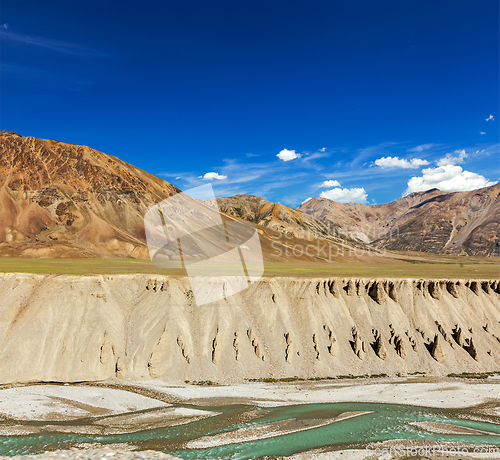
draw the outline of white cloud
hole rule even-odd
[[[412,177],[408,182],[408,187],[404,195],[415,192],[428,190],[435,188],[445,192],[469,191],[492,185],[496,182],[490,182],[483,176],[469,171],[463,170],[460,166],[452,164],[445,164],[435,168],[427,168],[422,171],[423,176],[419,177]]]
[[[392,157],[384,157],[377,159],[374,163],[378,166],[382,168],[394,168],[413,169],[417,169],[421,166],[430,164],[427,160],[416,158],[410,160],[402,159],[398,157]]]
[[[463,163],[465,159],[468,156],[465,150],[458,151],[458,150],[453,153],[457,155],[453,157],[453,154],[449,153],[445,156],[447,157],[441,159],[437,161],[437,165],[440,166],[451,165],[455,165],[459,163]]]
[[[299,155],[295,150],[282,149],[276,156],[282,160],[286,162],[301,157],[300,153]]]
[[[327,191],[321,192],[320,197],[329,199],[333,201],[344,203],[351,202],[366,204],[367,202],[367,194],[364,188],[353,188],[349,189],[345,188],[335,188]]]
[[[319,187],[321,188],[336,187],[340,187],[340,183],[336,180],[326,180],[328,181],[324,181]]]
[[[415,147],[411,148],[406,151],[410,152],[421,152],[425,150],[427,150],[439,144],[428,143],[430,144],[425,144],[419,145]]]
[[[208,172],[201,178],[204,180],[222,180],[227,179],[227,176],[223,175],[218,174],[220,173],[214,172]]]
[[[326,148],[324,147],[318,150],[321,152],[325,152],[326,150]]]
[[[491,115],[485,120],[488,121],[494,121],[494,119],[493,115],[489,114]]]
[[[5,23],[0,26],[0,35],[2,39],[23,44],[24,45],[29,46],[33,45],[52,50],[58,52],[77,56],[88,57],[106,57],[106,55],[80,46],[80,45],[62,41],[36,36],[31,36],[11,31],[8,24]]]
[[[303,204],[312,199],[312,197],[310,197],[308,198],[301,203],[302,204]]]
[[[482,131],[481,130],[480,135],[485,135],[486,133]]]

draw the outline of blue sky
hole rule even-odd
[[[339,201],[387,203],[409,192],[437,186],[447,191],[476,188],[499,181],[499,1],[343,1],[325,0],[295,1],[169,1],[148,3],[79,1],[74,2],[3,0],[0,13],[1,65],[0,128],[26,135],[88,145],[136,165],[185,189],[212,181],[217,195],[248,193],[296,206],[309,197],[322,195]]]

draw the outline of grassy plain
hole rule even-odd
[[[372,262],[345,262],[341,261],[327,262],[266,262],[264,276],[325,277],[396,278],[416,278],[429,279],[433,278],[454,279],[495,279],[500,278],[500,260],[496,258],[474,258],[451,256],[425,255],[413,253],[398,253],[394,259],[376,259]],[[36,259],[1,257],[0,262],[0,272],[18,272],[44,274],[90,275],[97,274],[131,274],[136,273],[184,276],[185,272],[181,270],[168,270],[157,267],[148,260],[100,258],[50,259]]]

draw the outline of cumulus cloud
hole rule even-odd
[[[301,154],[299,154],[294,150],[282,149],[276,156],[283,161],[287,162],[297,158],[301,158]]]
[[[440,166],[451,165],[455,165],[459,163],[463,163],[465,159],[468,156],[464,149],[460,151],[458,150],[453,153],[455,154],[448,153],[445,158],[443,158],[437,161],[437,165]]]
[[[320,188],[336,187],[340,187],[340,183],[336,180],[326,180],[328,181],[324,181],[320,186]]]
[[[384,169],[389,168],[417,169],[421,166],[427,165],[430,163],[426,160],[415,158],[410,160],[402,159],[398,157],[392,157],[383,157],[375,160],[374,164]]]
[[[353,188],[349,189],[345,188],[335,188],[330,190],[321,192],[320,197],[329,199],[333,201],[344,203],[353,202],[364,204],[368,203],[367,202],[367,194],[364,188]]]
[[[405,195],[415,192],[429,190],[435,188],[445,192],[468,191],[496,184],[491,182],[483,176],[463,169],[462,167],[454,164],[445,164],[435,168],[427,168],[422,171],[423,175],[420,177],[412,177],[408,182],[408,186]]]
[[[486,133],[482,131],[481,130],[480,135],[485,135]]]
[[[320,152],[326,152],[326,147],[322,147],[324,148],[319,149]]]
[[[488,121],[494,121],[494,119],[493,115],[489,114],[491,115],[485,120]]]
[[[208,172],[203,176],[198,176],[204,180],[222,180],[227,179],[227,176],[219,174],[220,173],[214,172]]]
[[[303,204],[312,199],[312,197],[310,197],[306,199],[300,204]]]

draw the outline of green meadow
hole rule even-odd
[[[495,279],[500,277],[500,264],[498,258],[472,258],[431,256],[426,259],[405,258],[399,259],[387,259],[377,262],[290,262],[266,262],[264,276],[270,277],[274,276],[313,277],[350,277],[373,278],[417,278],[428,279],[432,278],[457,279],[461,278],[470,279]],[[19,273],[85,275],[114,274],[132,274],[137,273],[179,276],[185,275],[184,270],[168,270],[157,267],[148,260],[99,258],[55,259],[42,259],[12,258],[2,257],[0,261],[0,272],[14,272]]]

